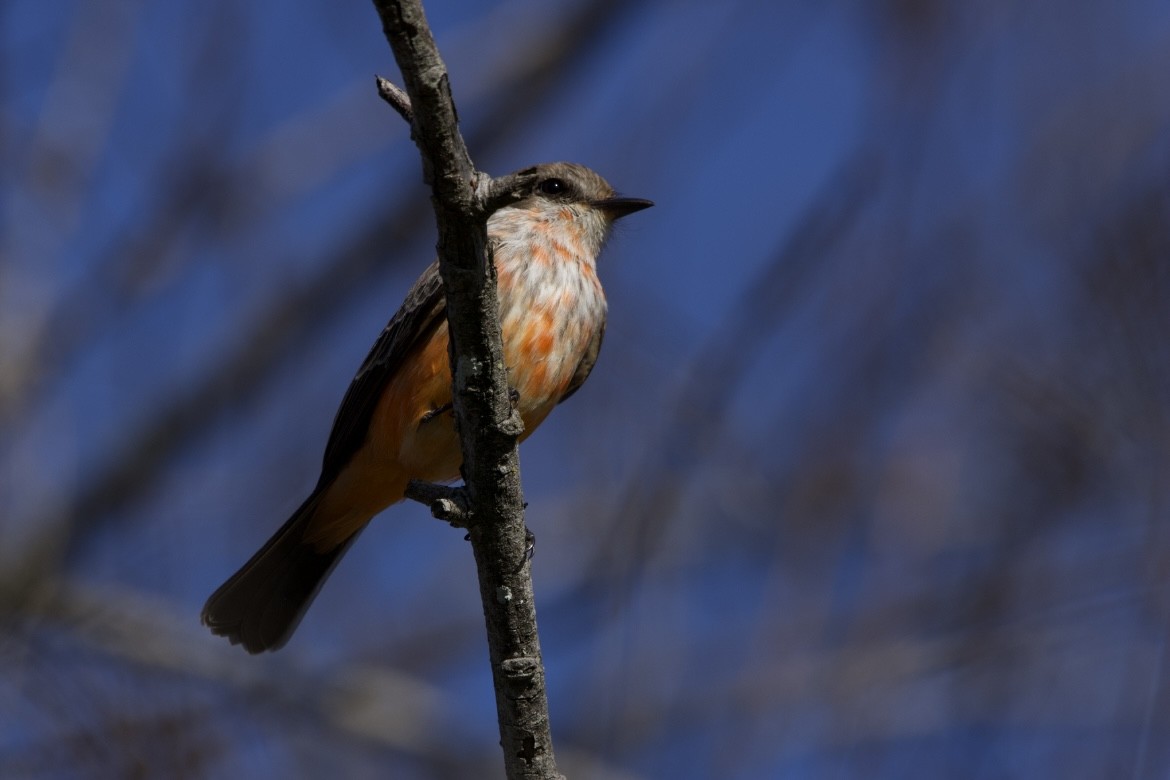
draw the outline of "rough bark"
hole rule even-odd
[[[411,123],[411,135],[421,153],[424,179],[430,186],[437,222],[440,271],[446,288],[455,418],[462,446],[464,487],[444,496],[415,484],[410,495],[431,505],[437,516],[467,527],[475,558],[485,618],[506,773],[509,778],[560,778],[554,759],[528,556],[516,440],[523,427],[511,404],[502,349],[495,274],[487,240],[486,221],[492,210],[518,198],[525,183],[521,177],[492,178],[475,170],[458,128],[448,77],[419,0],[373,0],[403,78],[407,100],[379,81],[379,92]]]

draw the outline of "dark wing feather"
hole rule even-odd
[[[576,369],[568,387],[557,403],[562,403],[570,397],[578,390],[588,377],[597,361],[605,331],[605,321],[603,318],[601,326],[587,347]]]
[[[366,441],[373,415],[386,384],[398,369],[411,349],[424,340],[445,320],[445,297],[437,261],[426,269],[413,286],[402,305],[381,333],[349,386],[336,415],[324,455],[319,487],[331,482]]]

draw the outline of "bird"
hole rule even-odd
[[[457,479],[463,458],[454,425],[445,294],[437,260],[420,275],[358,369],[337,411],[325,449],[320,476],[313,491],[270,539],[208,598],[200,618],[211,631],[253,654],[280,649],[289,641],[324,582],[364,528],[380,512],[403,499],[409,481],[446,482]],[[654,205],[650,200],[618,196],[602,176],[579,164],[560,162],[532,166],[514,174],[529,183],[516,201],[493,212],[487,220],[487,235],[496,272],[503,354],[513,403],[523,422],[521,441],[534,431],[554,407],[576,393],[596,364],[606,327],[607,305],[595,264],[616,220]]]

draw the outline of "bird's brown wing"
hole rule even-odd
[[[373,415],[385,387],[413,347],[425,339],[445,320],[445,294],[436,261],[424,271],[409,292],[404,302],[381,333],[349,386],[336,415],[324,455],[319,487],[331,483],[366,441]]]
[[[588,377],[597,361],[604,335],[605,327],[605,321],[603,318],[601,326],[587,347],[566,390],[557,403],[563,403],[578,390]]]
[[[322,472],[317,489],[252,558],[212,594],[204,608],[201,619],[215,633],[243,645],[251,653],[278,649],[288,640],[332,569],[355,539],[356,533],[325,551],[305,540],[306,529],[314,522],[323,493],[366,441],[373,416],[388,382],[420,341],[430,337],[444,319],[445,299],[437,264],[431,265],[415,283],[405,301],[382,332],[348,388],[337,413],[324,456]]]

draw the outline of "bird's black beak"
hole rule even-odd
[[[603,211],[613,220],[621,218],[654,205],[652,201],[638,198],[612,197],[609,198],[591,201],[591,205]]]

